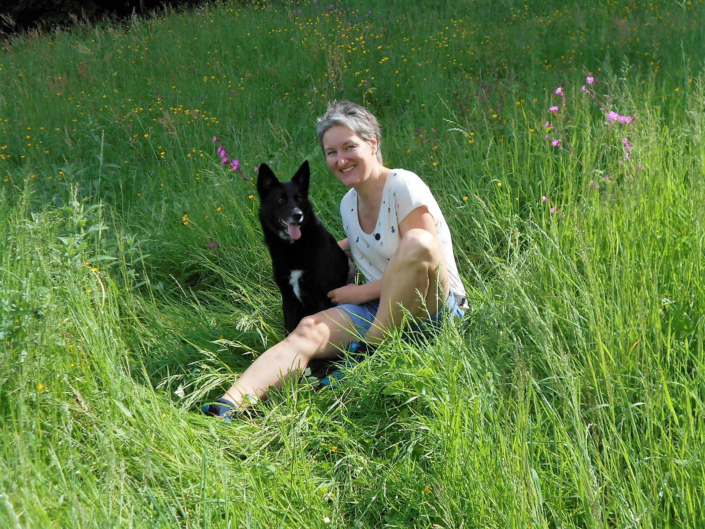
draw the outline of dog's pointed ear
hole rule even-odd
[[[275,175],[268,165],[263,163],[260,166],[258,171],[257,188],[260,198],[266,196],[272,189],[280,183]]]
[[[305,160],[297,171],[292,180],[306,197],[308,195],[310,180],[310,169],[308,160]]]

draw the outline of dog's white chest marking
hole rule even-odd
[[[300,281],[303,274],[303,270],[292,270],[290,276],[290,280],[289,282],[293,289],[295,296],[302,302]]]

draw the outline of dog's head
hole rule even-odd
[[[275,233],[284,240],[291,242],[298,240],[302,235],[302,230],[314,214],[308,198],[310,178],[310,170],[308,161],[304,161],[290,182],[280,182],[271,169],[265,164],[260,165],[258,173],[257,188],[260,199],[259,216],[264,229]]]

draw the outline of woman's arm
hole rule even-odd
[[[351,254],[349,242],[348,238],[346,238],[338,242],[338,244],[343,251],[348,255],[348,258],[351,258]]]
[[[379,298],[381,291],[381,280],[359,285],[353,284],[349,284],[329,292],[328,296],[334,304],[338,305],[343,304],[350,303],[359,305],[365,302]],[[351,259],[351,252],[348,237],[338,242],[339,245],[345,252]]]
[[[381,292],[382,280],[376,281],[359,285],[353,284],[347,285],[329,292],[328,296],[334,304],[338,305],[345,304],[352,304],[359,305],[366,302],[380,298]]]
[[[423,229],[429,232],[435,237],[437,236],[435,221],[433,217],[430,213],[427,206],[419,206],[408,214],[399,224],[399,230],[400,240],[410,229]]]
[[[328,297],[337,305],[348,303],[359,304],[372,300],[380,298],[381,292],[382,280],[372,282],[360,285],[351,284],[328,292]],[[409,230],[416,229],[423,229],[431,233],[434,237],[437,236],[436,228],[434,219],[426,206],[420,206],[407,215],[399,224],[399,234],[402,238]],[[339,242],[342,249],[349,249],[349,239],[345,239]]]

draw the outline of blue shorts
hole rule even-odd
[[[443,308],[427,318],[419,319],[415,320],[404,332],[405,337],[414,336],[425,338],[429,338],[438,333],[441,327],[444,317],[447,315],[457,318],[461,318],[466,314],[460,306],[453,292],[451,291]],[[380,300],[373,300],[360,305],[346,304],[337,306],[337,308],[343,310],[351,317],[354,328],[359,335],[355,340],[359,338],[363,338],[372,323],[379,308]]]

